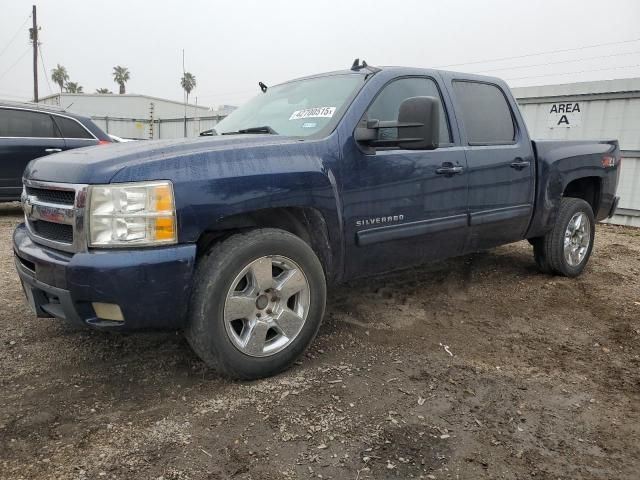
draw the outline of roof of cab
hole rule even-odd
[[[339,70],[314,74],[285,81],[278,84],[279,85],[297,81],[328,76],[343,75],[353,74],[354,75],[373,75],[379,72],[384,72],[388,74],[405,75],[433,75],[434,73],[443,74],[457,78],[462,79],[482,81],[492,83],[505,84],[504,80],[497,77],[445,70],[434,68],[411,67],[399,66],[378,66],[368,65],[368,67],[360,68],[356,70],[350,69]]]

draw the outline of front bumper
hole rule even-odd
[[[147,249],[109,250],[69,254],[34,243],[28,235],[26,227],[21,223],[14,232],[13,241],[16,267],[28,300],[38,317],[55,317],[90,326],[121,330],[154,329],[173,329],[183,327],[185,323],[196,256],[196,246],[191,244]],[[119,322],[98,318],[92,306],[93,302],[118,304],[124,316],[124,322]]]

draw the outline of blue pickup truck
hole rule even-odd
[[[33,160],[25,170],[22,200],[26,221],[16,228],[13,239],[16,265],[27,298],[38,317],[55,317],[100,329],[181,329],[203,362],[234,378],[250,379],[271,375],[288,368],[312,341],[323,319],[327,285],[527,239],[533,246],[534,260],[543,272],[575,277],[585,268],[593,247],[596,222],[614,214],[620,165],[618,141],[531,141],[516,103],[505,83],[497,78],[417,68],[375,68],[356,61],[351,69],[307,77],[268,87],[218,124],[210,137],[122,144],[73,150]]]

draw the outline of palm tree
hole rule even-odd
[[[181,80],[181,87],[185,90],[186,94],[186,103],[188,103],[188,97],[191,92],[196,86],[196,79],[194,75],[188,72],[185,72]]]
[[[110,94],[114,93],[107,88],[98,88],[97,90],[96,88],[96,93],[99,94]]]
[[[68,73],[65,67],[58,64],[56,68],[52,70],[51,78],[55,83],[59,85],[60,90],[61,94],[65,84],[69,79]]]
[[[113,70],[113,74],[114,80],[119,86],[119,94],[125,94],[125,84],[130,78],[130,74],[129,70],[125,67],[119,66],[115,66]]]
[[[67,82],[65,86],[65,88],[68,93],[72,93],[79,94],[84,93],[83,91],[83,87],[76,82]]]

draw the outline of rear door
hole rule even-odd
[[[94,145],[98,144],[98,140],[81,122],[74,118],[58,114],[52,114],[52,116],[65,141],[66,149],[71,149]]]
[[[7,199],[18,199],[22,189],[22,176],[26,166],[32,159],[61,151],[65,148],[65,143],[60,134],[49,113],[22,109],[2,107],[0,111],[0,197]]]
[[[469,189],[469,237],[464,251],[472,251],[523,239],[533,211],[535,163],[531,144],[526,130],[520,129],[515,112],[516,106],[511,104],[502,86],[484,81],[453,79],[452,86],[453,94],[461,127],[467,160],[467,173]]]

